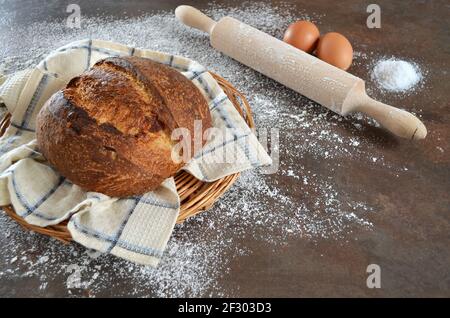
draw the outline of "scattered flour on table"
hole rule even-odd
[[[227,79],[247,96],[252,107],[257,126],[279,128],[281,143],[281,167],[275,175],[263,175],[256,171],[244,172],[233,187],[215,205],[209,212],[201,214],[176,227],[159,267],[154,269],[132,264],[109,255],[96,256],[76,244],[64,245],[53,239],[25,232],[5,215],[0,214],[0,240],[3,249],[0,272],[0,282],[19,281],[21,277],[30,277],[27,282],[36,282],[36,286],[28,286],[47,296],[50,289],[62,289],[67,295],[100,296],[117,296],[126,291],[128,296],[194,297],[239,295],[239,286],[227,285],[228,294],[223,294],[223,283],[232,280],[230,264],[234,258],[251,256],[252,251],[245,244],[246,240],[258,240],[276,252],[280,245],[289,244],[289,240],[339,240],[343,242],[351,240],[353,231],[372,228],[371,217],[374,209],[370,204],[348,196],[334,177],[341,167],[339,162],[351,157],[357,157],[361,163],[397,169],[381,156],[372,142],[367,141],[361,134],[366,128],[367,119],[357,115],[345,119],[291,91],[211,48],[207,35],[179,24],[172,13],[160,12],[127,19],[116,20],[110,17],[82,18],[81,29],[66,29],[65,20],[33,23],[27,26],[13,24],[13,20],[0,17],[0,25],[15,33],[14,37],[5,32],[0,35],[2,46],[0,53],[2,68],[7,74],[36,64],[50,51],[75,40],[89,37],[115,41],[130,45],[174,53],[194,59]],[[214,18],[229,15],[280,38],[284,30],[292,21],[306,18],[317,21],[321,16],[292,15],[288,5],[248,4],[236,8],[212,6],[205,12]],[[314,162],[321,162],[331,172],[326,175],[320,174]],[[286,182],[297,182],[297,187],[285,187]],[[132,291],[122,288],[125,284],[135,286]],[[16,293],[0,288],[0,294]],[[361,55],[355,57],[355,63],[361,63]]]
[[[372,78],[384,89],[393,92],[402,92],[411,90],[423,79],[422,72],[416,64],[394,58],[379,60],[375,65],[372,72]]]

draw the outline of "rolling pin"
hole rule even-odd
[[[427,130],[423,123],[411,113],[377,101],[369,97],[365,91],[365,83],[362,79],[329,64],[286,43],[231,17],[223,17],[217,22],[191,6],[181,5],[176,8],[175,15],[184,24],[209,33],[211,46],[238,61],[267,76],[339,114],[344,116],[352,112],[362,112],[373,118],[382,126],[397,136],[414,140],[426,138]]]

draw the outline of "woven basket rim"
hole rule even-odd
[[[180,170],[174,177],[175,182],[180,199],[180,212],[176,223],[182,223],[188,218],[208,209],[230,188],[240,175],[240,173],[229,175],[212,182],[206,182],[199,180],[184,170]],[[71,242],[72,238],[67,226],[67,220],[58,224],[45,227],[41,227],[27,223],[24,219],[17,215],[11,205],[1,207],[9,216],[26,229],[45,235],[52,237],[65,243]],[[245,96],[240,92],[229,82],[220,76],[212,72],[209,72],[218,83],[250,128],[255,128],[255,124],[252,115],[251,108]],[[11,115],[7,114],[0,122],[0,138],[4,133],[9,126]]]

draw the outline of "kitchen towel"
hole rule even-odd
[[[178,70],[198,87],[208,102],[214,127],[226,132],[212,137],[195,157],[191,159],[183,169],[200,180],[212,181],[237,172],[271,164],[271,159],[253,132],[247,125],[219,85],[203,66],[186,58],[159,52],[131,47],[107,41],[87,39],[71,43],[54,51],[33,69],[21,71],[0,80],[0,100],[12,115],[10,125],[0,140],[0,206],[11,204],[17,214],[28,223],[44,227],[69,219],[68,228],[74,240],[87,247],[145,265],[157,266],[172,232],[180,209],[180,201],[173,178],[166,179],[157,190],[139,196],[116,198],[93,192],[86,192],[66,179],[47,163],[40,153],[35,140],[35,120],[38,112],[48,98],[66,85],[69,80],[85,71],[99,60],[111,56],[137,56],[147,58],[170,66]],[[223,160],[224,153],[232,154],[233,160]]]

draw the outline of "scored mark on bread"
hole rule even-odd
[[[117,153],[116,149],[112,147],[107,145],[103,145],[103,147],[110,155],[113,160],[115,160],[117,157]]]
[[[107,58],[98,62],[94,65],[100,68],[104,68],[120,72],[124,75],[129,78],[131,82],[139,86],[141,91],[147,93],[141,96],[149,103],[158,102],[153,104],[159,108],[154,111],[157,122],[162,123],[161,127],[166,127],[172,130],[181,127],[173,115],[168,108],[166,98],[160,92],[161,88],[155,83],[145,76],[142,73],[132,62],[132,61],[140,59],[131,57],[127,58],[119,58],[113,57],[111,58]],[[145,63],[152,64],[156,68],[159,64],[150,60]],[[160,118],[157,114],[165,114],[164,118]],[[152,130],[156,132],[156,129]]]

